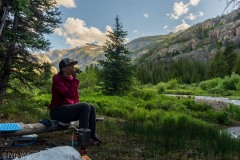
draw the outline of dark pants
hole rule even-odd
[[[63,122],[69,122],[79,120],[79,128],[87,128],[91,129],[91,137],[94,137],[96,133],[96,111],[94,106],[87,103],[75,103],[77,104],[66,105],[55,107],[53,111],[50,112],[50,115],[51,119]]]

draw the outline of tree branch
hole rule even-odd
[[[8,14],[8,9],[7,11],[6,7],[3,7],[3,17],[2,15],[1,19],[0,23],[1,21],[0,26],[0,36],[1,38],[1,34],[5,24],[6,19]]]
[[[12,60],[22,60],[17,62],[22,62],[20,61],[27,62],[25,63],[32,65],[30,66],[37,67],[34,69],[38,68],[39,69],[43,69],[43,68],[40,64],[34,63],[33,64],[30,60],[29,62],[25,57],[13,57]]]
[[[223,14],[225,12],[227,8],[229,8],[232,3],[234,5],[233,8],[237,6],[238,5],[240,5],[240,1],[236,2],[236,0],[229,0],[231,1],[227,1],[227,5],[224,9]]]

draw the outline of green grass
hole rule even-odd
[[[167,97],[169,96],[161,95],[157,94],[146,100],[144,95],[142,98],[137,98],[133,97],[131,93],[127,96],[120,97],[118,96],[105,96],[100,93],[93,92],[95,93],[89,94],[90,93],[81,96],[81,101],[91,103],[95,105],[97,109],[98,114],[100,114],[112,117],[127,119],[133,117],[137,120],[141,121],[145,121],[152,117],[155,113],[161,113],[156,116],[162,117],[162,113],[172,112],[177,115],[180,114],[186,114],[194,118],[197,118],[210,123],[215,123],[221,125],[230,125],[239,120],[240,115],[238,113],[240,109],[232,104],[231,106],[235,108],[234,113],[237,113],[236,116],[231,116],[233,113],[233,111],[227,108],[223,110],[216,110],[207,104],[203,103],[196,103],[193,99],[189,98]]]
[[[166,96],[160,93],[173,93],[194,95],[203,94],[208,94],[208,92],[201,89],[198,84],[186,85],[182,85],[174,80],[170,83],[162,83],[158,86],[150,85],[136,86],[127,96],[106,96],[90,88],[85,88],[80,90],[80,101],[90,103],[96,106],[98,116],[102,116],[107,117],[105,121],[98,126],[99,131],[108,142],[104,146],[106,151],[101,151],[93,147],[94,151],[89,154],[94,158],[98,154],[98,158],[106,159],[109,158],[115,158],[119,155],[113,153],[116,146],[117,153],[123,154],[131,159],[135,159],[134,154],[135,150],[142,150],[136,157],[143,157],[146,159],[158,159],[158,157],[169,159],[176,157],[183,157],[179,159],[187,159],[188,156],[203,159],[221,159],[223,156],[225,159],[238,157],[240,152],[240,141],[232,138],[227,134],[218,130],[227,125],[231,125],[240,120],[240,109],[234,105],[230,105],[222,110],[216,110],[207,104],[195,102],[190,95],[188,98],[172,97]],[[13,93],[9,93],[0,105],[0,112],[6,117],[4,121],[18,122],[19,121],[29,123],[38,122],[40,119],[49,118],[48,110],[47,108],[50,102],[51,94],[47,93],[42,94],[38,94],[19,96]],[[126,147],[130,147],[129,151],[126,151]]]
[[[192,119],[183,115],[171,117],[171,115],[165,117],[163,122],[156,124],[148,122],[143,123],[141,122],[137,122],[133,120],[121,121],[117,119],[107,119],[102,123],[98,124],[99,135],[101,135],[105,142],[101,147],[89,147],[90,152],[88,155],[94,159],[133,159],[131,160],[140,159],[156,160],[161,159],[212,159],[236,159],[240,156],[239,151],[239,141],[228,137],[230,136],[225,133],[220,133],[217,128],[201,121]]]
[[[229,97],[235,99],[240,99],[240,76],[234,73],[230,76],[226,76],[223,78],[215,78],[211,79],[198,83],[187,85],[188,84],[183,84],[178,81],[174,79],[166,83],[162,82],[161,82],[155,86],[146,86],[146,87],[154,89],[159,93],[171,94],[184,95],[192,95],[213,96],[220,96]]]
[[[216,154],[228,154],[232,153],[237,154],[240,150],[239,148],[240,142],[239,140],[236,140],[230,137],[227,133],[223,132],[220,133],[218,129],[212,125],[203,122],[189,117],[185,115],[180,115],[176,116],[170,115],[163,118],[165,119],[160,123],[156,124],[148,122],[143,125],[139,124],[140,123],[133,122],[126,126],[126,131],[130,134],[134,134],[138,135],[141,139],[145,139],[146,141],[150,142],[152,148],[160,148],[164,151],[168,152],[171,151],[186,150],[191,148],[194,149],[198,149],[204,156],[208,156]]]
[[[96,106],[98,114],[119,118],[128,119],[132,117],[141,121],[144,121],[151,117],[153,113],[165,113],[172,112],[177,115],[180,114],[186,114],[194,118],[200,119],[206,122],[219,124],[220,125],[230,125],[232,124],[240,119],[240,109],[233,105],[223,110],[215,110],[207,104],[195,102],[193,99],[189,98],[169,97],[161,94],[157,94],[153,89],[147,89],[145,88],[132,91],[129,95],[120,97],[121,96],[105,96],[98,92],[86,92],[81,94],[80,99],[81,102],[87,102],[92,104]],[[30,115],[28,119],[29,120],[37,121],[38,119],[47,118],[49,117],[47,108],[50,102],[51,96],[50,94],[44,94],[36,96],[24,98],[17,97],[13,100],[15,101],[7,100],[2,104],[1,103],[0,111],[10,116],[15,115],[24,115],[28,116],[27,114],[34,115],[32,120]]]
[[[23,122],[27,122],[25,123],[34,122],[38,122],[40,119],[49,118],[48,107],[50,100],[49,95],[41,95],[32,97],[26,96],[28,97],[22,96],[18,96],[14,94],[11,95],[10,94],[8,99],[4,99],[2,103],[0,105],[0,113],[4,114],[9,122],[18,122],[16,121]]]

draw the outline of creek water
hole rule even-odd
[[[228,98],[224,97],[216,97],[206,96],[202,96],[186,95],[178,95],[170,94],[166,94],[167,96],[171,96],[178,97],[176,96],[183,97],[191,97],[189,96],[193,97],[198,100],[202,100],[215,101],[219,102],[230,103],[236,105],[238,105],[240,108],[240,100],[232,100]]]

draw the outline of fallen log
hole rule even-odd
[[[51,120],[52,124],[51,126],[47,126],[41,123],[26,124],[21,122],[17,124],[19,124],[21,128],[21,130],[13,131],[8,131],[0,132],[0,138],[14,137],[19,136],[32,134],[36,134],[48,132],[53,132],[63,130],[78,128],[79,124],[79,122],[77,121],[72,122],[70,126],[64,126],[60,125],[57,121],[52,121]],[[96,121],[103,121],[103,118],[97,118]]]

